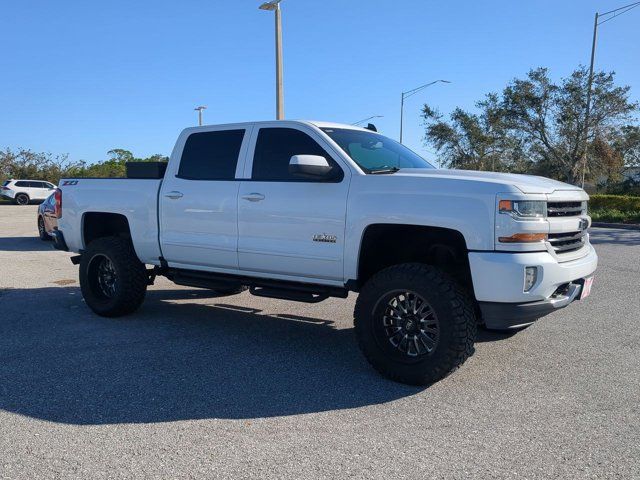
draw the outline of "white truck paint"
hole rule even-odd
[[[84,223],[87,213],[119,214],[126,218],[135,255],[145,264],[182,271],[215,273],[249,279],[268,279],[296,284],[359,290],[363,285],[364,238],[371,226],[436,228],[456,233],[464,240],[462,263],[466,264],[469,278],[466,289],[489,326],[504,327],[525,324],[580,297],[586,279],[594,274],[598,258],[588,239],[587,194],[578,187],[536,176],[427,168],[406,168],[403,149],[397,158],[401,168],[375,174],[356,158],[394,157],[384,149],[393,142],[379,135],[366,142],[340,145],[339,139],[355,135],[375,135],[367,130],[347,125],[302,121],[275,121],[186,128],[179,136],[162,180],[108,179],[61,179],[63,214],[59,222],[59,246],[79,253],[88,248]],[[261,133],[274,129],[291,129],[311,140],[339,169],[339,179],[303,181],[254,178],[254,158]],[[179,175],[186,142],[193,135],[211,132],[239,132],[243,133],[234,173],[227,179],[195,179]],[[499,212],[501,201],[541,202],[519,206],[546,209],[539,217],[525,217],[513,212]],[[319,167],[325,160],[306,151],[294,152],[290,169],[301,163]],[[526,267],[535,267],[537,276],[531,288],[524,287]],[[537,241],[504,241],[514,235],[544,236]],[[382,256],[402,257],[392,242]],[[397,249],[401,251],[410,239],[405,235],[397,238]]]

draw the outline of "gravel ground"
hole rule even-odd
[[[97,318],[83,304],[70,254],[55,251],[36,238],[35,207],[0,206],[0,465],[0,478],[391,478],[640,478],[640,295],[640,231],[596,229],[591,234],[601,259],[591,298],[540,320],[532,327],[512,335],[480,332],[475,355],[454,375],[428,388],[407,387],[382,379],[365,362],[356,348],[352,327],[353,294],[348,300],[330,299],[316,306],[249,296],[216,297],[203,290],[178,287],[161,278],[151,289],[141,311],[124,319]]]

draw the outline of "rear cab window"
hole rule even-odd
[[[195,180],[234,180],[241,147],[245,133],[245,129],[236,129],[191,133],[185,143],[181,158],[177,176],[182,179]]]

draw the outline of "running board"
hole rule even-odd
[[[325,293],[318,293],[302,290],[298,290],[279,288],[251,286],[249,291],[253,296],[272,298],[288,300],[309,303],[318,303],[329,298],[329,294]]]
[[[158,270],[157,273],[165,276],[176,284],[201,288],[216,289],[237,285],[244,285],[248,286],[251,294],[261,297],[274,298],[310,303],[318,303],[330,297],[347,298],[349,289],[342,287],[334,287],[323,285],[244,276],[182,269],[168,268]]]

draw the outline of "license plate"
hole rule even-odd
[[[580,297],[581,300],[584,299],[590,295],[592,286],[593,284],[594,278],[592,275],[591,277],[585,278],[582,290]]]

